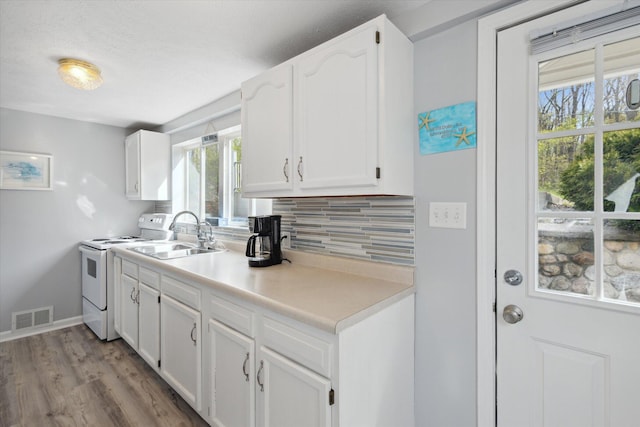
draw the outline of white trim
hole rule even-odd
[[[0,332],[0,343],[26,337],[69,327],[79,325],[83,323],[83,318],[81,314],[80,316],[54,321],[51,325],[29,329],[24,331],[10,331]]]
[[[477,380],[476,401],[478,426],[496,426],[496,394],[495,315],[492,310],[495,301],[496,231],[495,193],[496,179],[496,86],[497,34],[499,30],[584,2],[577,0],[550,1],[546,0],[527,0],[480,19],[478,23],[477,104],[477,135],[478,139],[477,156],[477,245],[476,249],[477,279]],[[588,1],[584,13],[592,12],[625,1]]]
[[[478,20],[478,54],[477,81],[477,134],[478,138],[477,157],[477,245],[476,249],[477,281],[477,328],[476,332],[477,364],[477,387],[476,394],[477,426],[496,426],[495,345],[495,315],[493,311],[493,305],[495,301],[495,279],[496,252],[495,229],[496,142],[496,87],[497,33],[501,29],[570,4],[573,0],[551,1],[530,0],[507,8]]]

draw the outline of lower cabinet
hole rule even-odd
[[[413,425],[414,337],[414,296],[409,296],[335,334],[328,333],[232,297],[222,297],[206,286],[177,279],[161,271],[152,270],[122,257],[115,260],[116,312],[116,331],[211,425],[222,427],[313,427]]]
[[[210,383],[210,416],[212,424],[219,427],[245,426],[250,427],[255,426],[255,385],[256,381],[255,370],[255,343],[253,339],[230,328],[216,320],[209,319],[210,369],[211,374]]]
[[[160,356],[160,292],[140,281],[138,287],[138,301],[139,305],[138,316],[139,323],[138,330],[138,351],[142,358],[152,366],[157,367]]]
[[[160,372],[167,382],[196,410],[200,412],[201,406],[201,316],[200,312],[163,293],[161,297],[161,316],[160,335],[161,355]]]
[[[317,427],[327,427],[332,425],[331,418],[332,393],[330,380],[319,375],[265,347],[261,347],[258,356],[258,365],[257,378],[259,394],[258,401],[258,418],[261,426],[278,427],[294,427],[298,426]]]

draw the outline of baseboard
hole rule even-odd
[[[51,325],[34,328],[24,331],[8,331],[0,332],[0,343],[29,336],[35,335],[51,331],[82,324],[83,320],[82,315],[56,321],[54,321]]]

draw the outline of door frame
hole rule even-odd
[[[478,20],[478,51],[483,55],[478,55],[477,70],[477,82],[483,82],[477,85],[477,139],[476,200],[477,205],[476,260],[477,275],[476,316],[476,414],[477,426],[484,427],[496,426],[496,315],[495,311],[496,293],[496,138],[497,118],[496,114],[497,100],[497,35],[499,31],[562,9],[584,3],[581,7],[581,13],[590,14],[624,4],[624,0],[597,1],[575,0],[547,1],[535,0],[525,0]]]

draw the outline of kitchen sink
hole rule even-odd
[[[221,249],[208,249],[197,247],[191,245],[179,243],[174,243],[170,244],[162,244],[150,246],[143,246],[128,248],[130,250],[152,257],[163,260],[185,257],[200,254],[221,252]]]

